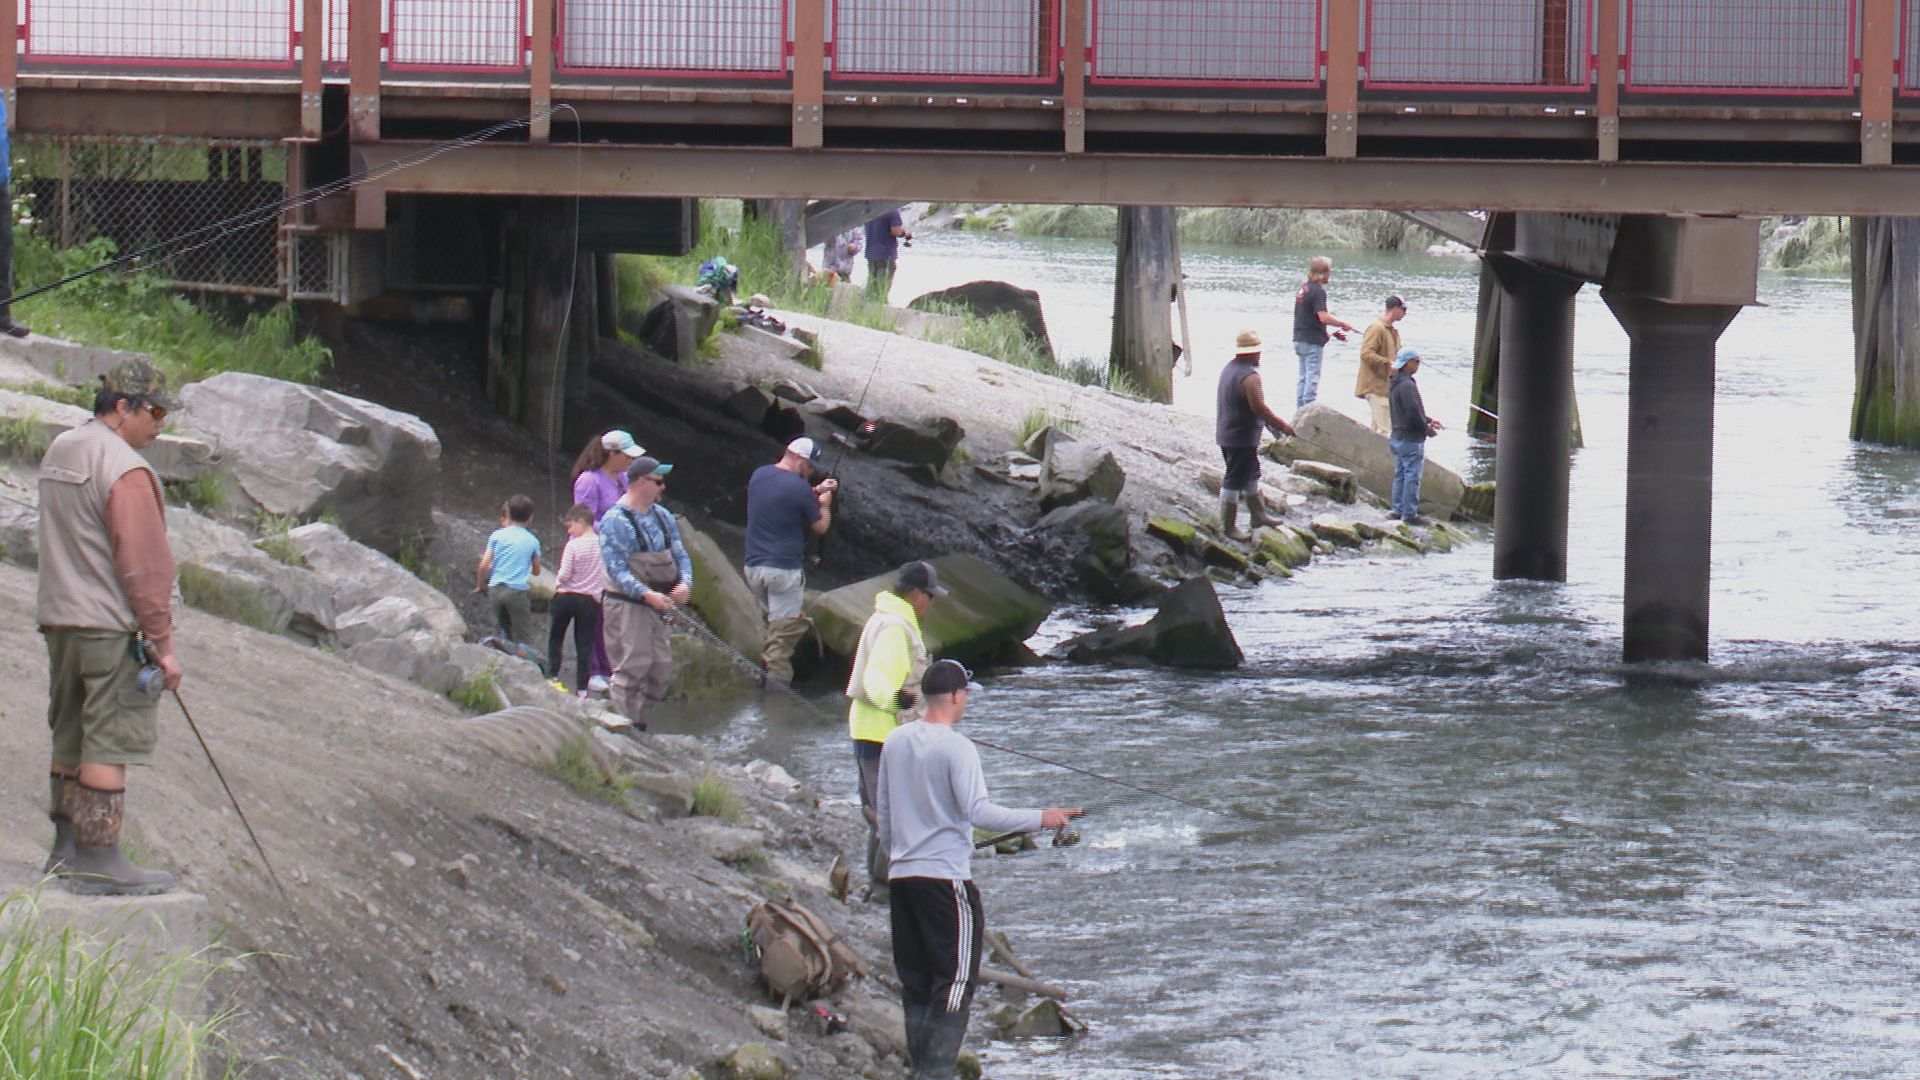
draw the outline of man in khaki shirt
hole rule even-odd
[[[1372,429],[1385,437],[1391,430],[1388,390],[1392,362],[1401,347],[1401,337],[1395,324],[1406,315],[1406,304],[1399,295],[1391,295],[1386,298],[1383,315],[1366,328],[1361,345],[1359,367],[1355,396],[1365,399],[1370,406]]]
[[[153,444],[174,404],[163,374],[143,359],[129,359],[102,375],[92,420],[55,438],[40,466],[38,622],[49,650],[51,755],[49,815],[55,826],[55,840],[44,872],[62,878],[74,892],[86,895],[145,895],[173,888],[173,875],[136,866],[120,850],[128,765],[148,763],[155,743],[159,688],[140,686],[141,668],[154,665],[163,688],[177,690],[183,674],[173,643],[176,568],[166,534],[162,492],[155,470],[138,452]]]

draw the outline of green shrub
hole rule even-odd
[[[713,817],[729,824],[740,824],[745,818],[745,803],[725,778],[713,773],[706,773],[697,781],[694,792],[692,812],[695,816]]]
[[[260,534],[254,545],[264,553],[285,565],[308,569],[309,565],[299,545],[290,538],[289,532],[300,523],[296,517],[263,513],[256,519],[256,530]]]
[[[233,1014],[224,1011],[200,1022],[174,1011],[175,1001],[194,998],[216,965],[202,954],[165,961],[134,955],[108,942],[90,941],[42,922],[30,894],[15,892],[0,900],[0,958],[0,1075],[27,1078],[134,1077],[151,1078],[196,1078],[236,1075],[232,1067],[219,1068],[213,1048]]]
[[[414,529],[402,537],[395,559],[408,572],[442,593],[449,592],[451,577],[445,566],[430,560],[430,538],[423,532]],[[319,518],[340,528],[340,520],[336,512],[330,508]]]
[[[612,777],[604,776],[594,763],[591,752],[591,735],[583,732],[561,746],[552,763],[544,767],[542,771],[564,783],[577,794],[624,809],[628,807],[628,793],[632,785],[631,778],[617,771]]]
[[[0,421],[0,451],[13,458],[23,461],[37,462],[46,454],[50,441],[42,426],[39,414],[35,411],[29,410],[25,415]]]
[[[199,566],[184,563],[178,569],[178,583],[182,598],[188,605],[216,616],[270,633],[277,632],[272,611],[258,594],[232,590]]]
[[[149,353],[177,386],[226,371],[250,372],[302,383],[313,383],[323,374],[331,356],[324,344],[298,335],[293,307],[285,304],[235,320],[169,289],[163,280],[147,272],[128,274],[108,270],[17,304],[17,316],[36,330],[86,344]],[[22,227],[15,234],[17,287],[23,291],[105,262],[117,253],[112,242],[103,238],[58,251],[47,240]]]
[[[486,664],[445,695],[456,704],[472,714],[484,714],[498,711],[502,706],[500,695],[499,664]]]
[[[1077,431],[1083,422],[1069,413],[1060,413],[1047,409],[1035,409],[1026,414],[1018,426],[1015,442],[1022,446],[1036,433],[1046,427],[1053,427],[1062,433],[1071,434]]]
[[[95,389],[82,386],[75,386],[36,380],[23,388],[25,393],[62,403],[77,406],[91,411],[95,395]]]

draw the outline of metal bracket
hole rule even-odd
[[[816,148],[823,145],[824,131],[824,107],[821,103],[794,104],[792,126],[792,146],[804,148]]]

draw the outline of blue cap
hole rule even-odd
[[[1400,370],[1411,361],[1420,359],[1420,354],[1412,346],[1401,348],[1392,364],[1393,370]]]

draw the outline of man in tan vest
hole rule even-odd
[[[175,883],[171,874],[132,865],[120,848],[128,765],[148,763],[155,741],[160,688],[178,689],[183,673],[174,645],[176,566],[167,539],[161,483],[140,452],[153,443],[174,403],[163,374],[143,359],[129,359],[102,375],[92,420],[55,438],[40,465],[38,622],[49,652],[51,753],[49,813],[56,837],[44,872],[63,878],[73,892],[89,895],[142,895],[168,891]],[[142,686],[141,671],[148,666],[157,670]]]
[[[1383,316],[1367,327],[1362,340],[1355,396],[1366,400],[1370,406],[1372,429],[1382,435],[1389,435],[1391,428],[1388,398],[1388,387],[1393,362],[1401,348],[1401,336],[1396,324],[1406,315],[1406,304],[1399,295],[1391,295],[1386,298]]]

